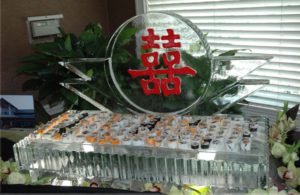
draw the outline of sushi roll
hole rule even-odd
[[[120,129],[120,125],[116,124],[112,124],[114,125],[111,125],[111,129],[115,131],[118,131]]]
[[[103,135],[107,142],[111,142],[110,141],[112,138],[111,134],[108,132],[104,133]]]
[[[169,148],[177,148],[177,139],[176,138],[172,136],[172,137],[169,138],[167,142],[168,149]]]
[[[225,139],[224,136],[218,135],[215,137],[215,139],[221,141],[219,142],[223,143]]]
[[[87,135],[86,137],[85,135],[85,141],[89,143],[95,143],[97,140],[96,136],[91,135]]]
[[[191,144],[191,149],[199,149],[199,142],[195,141],[194,140]]]
[[[249,128],[250,132],[256,132],[258,128],[258,124],[256,122],[253,122],[249,123]]]
[[[84,136],[80,134],[81,135],[76,135],[75,137],[73,136],[74,137],[74,141],[78,143],[81,143],[85,141],[85,136]]]
[[[156,140],[154,136],[150,136],[145,139],[146,145],[151,147],[155,146],[155,144]]]
[[[112,138],[110,141],[111,144],[114,145],[119,145],[120,144],[120,140],[117,138]]]
[[[193,137],[193,141],[194,140],[200,141],[199,140],[201,141],[203,138],[204,136],[205,138],[204,134],[198,133]]]
[[[180,138],[185,139],[190,139],[191,137],[191,132],[189,131],[183,131],[180,136]]]
[[[214,136],[215,135],[210,134],[212,133],[207,133],[209,134],[206,134],[203,140],[209,142],[211,142]]]
[[[184,119],[182,120],[178,123],[182,126],[188,126],[189,122],[189,120],[188,119]]]
[[[104,137],[101,137],[100,139],[99,137],[98,144],[103,145],[107,142],[106,141]]]
[[[68,133],[63,133],[62,136],[62,142],[69,143],[71,143],[73,141],[72,136]]]
[[[195,135],[197,131],[197,128],[195,127],[188,127],[188,130],[193,134],[191,135]]]
[[[144,141],[140,138],[136,136],[132,139],[132,145],[137,146],[144,146]]]
[[[230,139],[228,139],[225,144],[225,146],[226,150],[232,152],[236,152],[237,150],[237,146],[235,141]]]
[[[122,139],[122,144],[125,145],[131,145],[132,143],[132,141],[130,137],[126,136]]]
[[[186,140],[180,140],[178,143],[178,148],[181,149],[189,149],[189,142]]]
[[[251,133],[248,131],[244,131],[243,136],[243,138],[250,138],[251,137]]]
[[[120,131],[116,133],[116,137],[120,140],[122,140],[125,136],[124,132]]]
[[[208,149],[210,145],[210,144],[211,143],[206,141],[201,144],[201,149]]]
[[[97,124],[96,123],[92,123],[94,124],[90,124],[88,127],[89,132],[90,131],[97,130],[99,128]]]
[[[62,135],[60,133],[56,132],[52,137],[52,140],[57,141],[61,141],[62,139]]]
[[[160,136],[158,136],[157,138],[156,136],[155,146],[158,147],[162,147],[164,142],[164,138]]]
[[[240,138],[241,137],[241,133],[237,131],[233,131],[231,135],[234,137]]]
[[[248,137],[244,137],[242,140],[241,145],[241,150],[244,151],[250,151],[251,149],[251,142],[249,138]]]
[[[216,135],[219,136],[223,136],[224,138],[225,132],[224,130],[220,130],[216,132]]]
[[[220,150],[224,147],[223,146],[221,140],[215,139],[216,140],[212,140],[210,144],[211,145],[211,149]]]

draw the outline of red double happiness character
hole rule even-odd
[[[149,76],[149,79],[142,79],[140,81],[144,94],[148,95],[155,94],[161,94],[161,90],[164,96],[168,96],[172,94],[177,95],[181,94],[181,81],[180,77],[173,76],[177,74],[182,75],[188,75],[192,76],[198,73],[197,71],[187,66],[179,68],[174,68],[175,64],[180,64],[181,54],[179,50],[172,50],[162,54],[164,65],[168,67],[165,69],[154,69],[154,67],[159,65],[159,54],[156,50],[156,52],[143,53],[141,56],[142,64],[147,68],[143,70],[128,70],[129,74],[134,78],[140,76]],[[175,42],[176,39],[180,39],[180,35],[174,33],[173,29],[167,29],[168,35],[160,37],[162,41],[166,40],[167,42],[162,44],[163,48],[181,48],[181,42]],[[154,34],[154,29],[150,28],[151,29],[147,29],[149,35],[145,36],[142,36],[142,40],[147,43],[141,46],[145,50],[154,48],[159,50],[160,45],[154,41],[159,41],[159,36]],[[168,77],[162,79],[154,77],[157,75],[165,75]]]

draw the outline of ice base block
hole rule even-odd
[[[107,144],[89,143],[85,141],[81,143],[57,141],[41,139],[33,139],[30,135],[14,145],[14,151],[16,160],[22,169],[29,170],[33,177],[37,177],[48,172],[55,173],[58,177],[65,178],[72,180],[84,177],[88,179],[136,180],[142,181],[172,183],[180,185],[185,184],[207,185],[222,188],[237,189],[262,188],[269,185],[268,181],[269,173],[269,157],[267,137],[267,119],[259,117],[254,117],[243,120],[248,125],[250,120],[255,122],[257,128],[255,132],[251,132],[251,150],[243,151],[238,145],[236,150],[232,151],[228,151],[227,146],[216,149],[211,148],[205,149],[186,149],[150,146],[137,146],[122,144],[117,145]]]

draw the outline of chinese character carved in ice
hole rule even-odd
[[[181,81],[180,77],[174,75],[186,75],[193,76],[197,74],[197,71],[192,68],[188,66],[180,67],[175,68],[174,66],[180,63],[181,55],[180,51],[181,43],[175,41],[181,38],[179,34],[174,34],[174,29],[167,29],[167,35],[161,37],[155,33],[153,28],[147,29],[148,35],[141,37],[144,42],[147,42],[141,46],[146,51],[150,51],[152,52],[146,52],[141,55],[141,59],[143,66],[146,68],[142,70],[135,70],[129,69],[128,73],[134,78],[141,76],[148,76],[150,79],[141,79],[140,82],[142,88],[145,95],[151,95],[155,94],[158,95],[162,93],[164,96],[175,95],[179,95],[181,92]],[[165,53],[162,54],[163,62],[166,68],[162,69],[156,69],[154,68],[160,64],[160,56],[158,51],[151,51],[154,49],[160,49],[161,47],[165,49]],[[157,75],[165,75],[165,78],[154,77]],[[162,45],[156,42],[162,39]]]

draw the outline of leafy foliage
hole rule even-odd
[[[64,101],[65,105],[65,109],[95,109],[92,105],[68,90],[58,84],[76,77],[74,74],[58,64],[58,62],[69,58],[100,58],[105,56],[106,48],[109,39],[103,34],[102,27],[97,23],[89,23],[78,37],[71,33],[65,33],[63,29],[60,29],[61,33],[61,37],[57,37],[53,42],[41,43],[33,46],[34,54],[29,56],[27,56],[22,59],[23,65],[17,69],[17,75],[28,75],[32,77],[23,83],[23,90],[38,90],[38,101],[47,100],[51,106],[59,102]],[[109,90],[106,82],[103,64],[81,64],[73,64],[79,69],[91,77],[97,78],[96,83],[97,83],[96,88],[101,89],[104,91],[101,101],[107,104],[112,104],[109,94]],[[89,87],[77,85],[79,89],[87,95],[96,98],[96,90]],[[128,32],[122,33],[122,44],[128,43],[128,37],[135,33],[133,29],[128,29]],[[128,52],[120,49],[117,56],[120,61],[125,61],[128,57]]]

